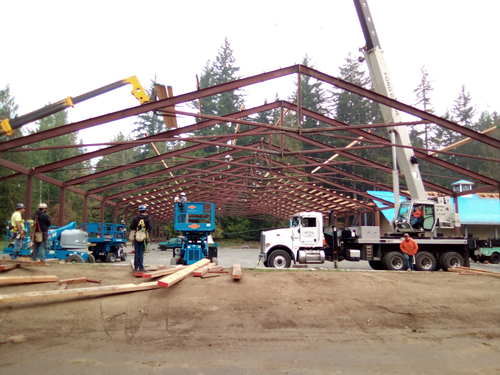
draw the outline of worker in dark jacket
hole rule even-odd
[[[147,208],[144,204],[139,207],[139,215],[135,216],[132,220],[130,227],[131,230],[136,231],[136,235],[134,241],[134,271],[144,272],[146,271],[143,264],[143,260],[146,242],[147,240],[147,235],[152,229],[152,223],[149,217],[146,212]],[[141,240],[141,236],[139,235],[139,231],[145,232],[146,237]]]
[[[39,210],[35,213],[34,218],[34,233],[41,232],[42,234],[42,242],[37,242],[36,235],[34,237],[33,242],[34,244],[32,256],[32,260],[36,261],[38,256],[40,256],[40,260],[45,264],[43,265],[48,265],[45,258],[48,236],[48,231],[51,225],[52,225],[50,217],[46,214],[47,208],[47,204],[43,203],[40,203]]]

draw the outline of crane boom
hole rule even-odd
[[[394,88],[384,57],[369,8],[366,0],[354,0],[355,7],[359,18],[365,39],[366,45],[363,50],[374,89],[378,93],[396,100],[396,94]],[[418,199],[423,200],[427,199],[423,182],[420,173],[417,159],[414,154],[413,150],[408,148],[396,147],[396,155],[398,164],[405,178],[412,199]],[[411,146],[409,135],[405,126],[388,128],[396,145]],[[391,123],[404,122],[401,114],[398,110],[380,104],[383,118],[386,123]]]

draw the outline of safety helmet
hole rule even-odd
[[[40,203],[39,205],[39,209],[46,209],[47,208],[47,204],[43,203]]]
[[[26,208],[24,204],[22,203],[18,203],[16,206],[16,210],[20,209],[24,209]]]
[[[145,212],[147,209],[146,205],[140,205],[138,209],[140,212]]]
[[[185,193],[183,192],[180,193],[181,196],[185,196]]]

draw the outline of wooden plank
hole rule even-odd
[[[179,266],[174,268],[168,269],[164,269],[157,271],[144,273],[142,276],[144,278],[154,278],[164,276],[166,276],[177,272],[184,268],[184,266]]]
[[[185,267],[181,270],[171,275],[167,276],[163,278],[158,281],[158,285],[165,287],[169,287],[180,281],[186,277],[190,274],[195,270],[210,263],[210,259],[203,259],[191,265]]]
[[[213,273],[213,272],[217,271],[221,271],[223,270],[223,266],[213,266],[215,267],[210,267],[209,270],[209,272]]]
[[[0,271],[4,271],[17,268],[21,265],[17,263],[12,263],[10,264],[4,264],[0,265]]]
[[[65,290],[67,288],[68,284],[62,284],[61,286],[60,284],[59,290]]]
[[[12,276],[0,277],[0,285],[13,284],[17,284],[38,283],[51,282],[55,282],[60,281],[58,277],[54,275],[47,275],[43,276]]]
[[[199,268],[194,271],[193,272],[193,276],[196,277],[200,277],[207,273],[208,273],[209,270],[208,266],[204,266],[204,267]]]
[[[242,272],[241,265],[239,264],[234,264],[233,269],[232,276],[233,280],[238,280],[242,279]]]
[[[131,259],[131,265],[133,271],[134,269],[134,259]]]
[[[83,283],[87,282],[87,278],[85,277],[81,277],[79,278],[68,279],[60,280],[59,283],[60,285],[65,284],[76,284]]]
[[[129,284],[105,286],[62,290],[39,292],[17,293],[0,295],[0,304],[4,304],[30,301],[30,302],[42,300],[57,300],[77,297],[98,296],[123,293],[149,290],[156,289],[160,287],[156,282],[145,282],[147,283],[135,284]]]
[[[87,280],[86,278],[87,282],[97,283],[101,283],[101,281],[102,280],[98,279],[87,278]]]
[[[206,274],[200,277],[203,279],[216,277],[220,277],[222,275],[218,274]]]
[[[214,271],[209,271],[209,273],[218,273],[220,274],[225,273],[229,273],[229,271],[221,270],[216,270]]]

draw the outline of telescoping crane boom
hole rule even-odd
[[[435,201],[428,199],[420,173],[417,159],[412,149],[398,146],[411,146],[409,135],[405,126],[392,126],[388,128],[393,146],[393,179],[395,206],[395,216],[393,224],[395,232],[414,232],[433,231],[436,226],[442,228],[449,228],[460,225],[459,213],[454,213],[450,197],[438,197]],[[368,5],[367,0],[353,0],[367,45],[362,49],[368,66],[373,86],[376,92],[393,99],[397,98],[394,88],[375,27]],[[403,121],[401,113],[396,109],[381,104],[381,112],[386,123],[397,123]],[[399,186],[398,165],[403,174],[410,193],[411,200],[399,204]],[[417,206],[421,206],[423,210],[423,215],[417,222],[413,221],[411,216]],[[411,222],[415,222],[413,226]]]
[[[133,86],[132,93],[140,102],[142,104],[149,102],[149,98],[136,76],[134,76],[124,79],[75,97],[70,96],[55,103],[50,104],[42,108],[16,118],[11,120],[7,119],[1,120],[0,136],[4,134],[11,136],[15,130],[27,124],[59,112],[69,107],[73,107],[74,105],[129,84]]]

